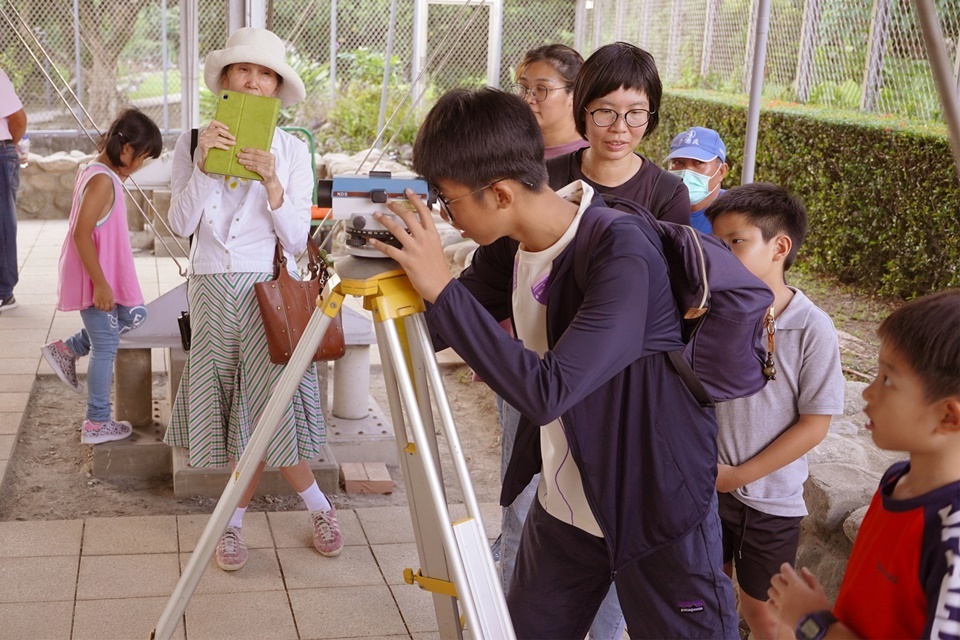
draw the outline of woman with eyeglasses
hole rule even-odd
[[[582,56],[573,48],[560,44],[550,44],[528,51],[517,69],[517,80],[512,86],[513,91],[526,102],[537,120],[544,138],[546,159],[570,153],[590,145],[577,130],[573,114],[573,86],[583,62]]]
[[[573,110],[577,132],[589,142],[589,147],[548,161],[549,185],[556,190],[576,180],[584,180],[603,196],[613,196],[632,201],[646,208],[658,219],[690,225],[690,206],[688,192],[682,181],[635,151],[646,133],[654,131],[658,123],[662,86],[653,57],[647,52],[629,43],[618,42],[600,47],[586,60],[577,77],[573,90]]]

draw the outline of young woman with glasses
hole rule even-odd
[[[544,138],[545,160],[590,146],[577,129],[573,112],[573,86],[584,59],[576,50],[561,44],[550,44],[528,51],[517,69],[517,80],[512,86],[512,90],[527,103],[537,120]]]
[[[654,131],[658,123],[662,86],[653,57],[647,52],[631,44],[617,42],[600,48],[586,60],[578,75],[573,88],[573,108],[576,130],[589,142],[589,147],[548,161],[549,185],[556,190],[576,180],[584,180],[602,195],[610,195],[633,201],[647,208],[659,219],[689,225],[689,195],[682,181],[635,151],[645,134]]]

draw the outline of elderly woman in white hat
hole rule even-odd
[[[279,240],[291,266],[294,254],[304,249],[309,231],[313,178],[311,160],[305,143],[277,128],[270,151],[246,148],[237,155],[239,163],[262,176],[262,182],[206,173],[206,157],[211,148],[230,149],[236,139],[224,124],[214,121],[200,131],[195,150],[191,156],[191,132],[185,132],[176,143],[174,156],[169,224],[182,237],[192,236],[188,292],[192,329],[192,346],[164,441],[170,445],[188,447],[192,467],[233,465],[241,454],[283,368],[270,362],[253,284],[273,277],[274,244]],[[303,499],[310,513],[315,547],[324,556],[338,556],[343,544],[335,509],[318,487],[308,463],[319,456],[326,435],[314,365],[305,374],[268,450],[265,463],[277,468]],[[210,52],[204,62],[204,80],[214,95],[223,90],[278,97],[286,107],[304,100],[305,88],[296,71],[285,62],[285,44],[273,33],[263,29],[243,28],[230,35],[224,49]],[[243,514],[260,477],[256,474],[216,549],[218,566],[227,571],[240,569],[249,557],[241,532]]]

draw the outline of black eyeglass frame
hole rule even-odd
[[[468,193],[454,198],[452,200],[448,200],[442,196],[439,190],[435,187],[431,188],[431,193],[438,203],[440,208],[441,215],[448,220],[451,224],[455,224],[455,217],[450,209],[450,205],[469,196],[473,195],[491,187],[498,183],[508,178],[500,178]]]
[[[590,111],[584,108],[590,116],[596,126],[605,128],[613,126],[622,116],[628,127],[635,128],[643,127],[649,123],[651,116],[657,111],[652,111],[645,109],[633,109],[623,113],[614,110],[609,108],[600,108]],[[602,111],[615,114],[614,119],[610,122],[605,124],[598,122],[595,114]],[[646,118],[641,124],[631,124],[627,117],[635,113],[647,113]]]

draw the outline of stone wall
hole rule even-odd
[[[78,167],[82,163],[87,162],[95,156],[77,151],[65,152],[61,151],[46,157],[31,153],[28,166],[21,169],[17,205],[18,217],[22,219],[64,219],[69,217],[74,183]]]

